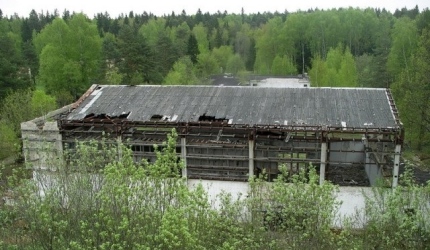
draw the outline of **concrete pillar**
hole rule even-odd
[[[393,175],[392,188],[397,187],[398,183],[399,171],[400,160],[401,150],[401,145],[396,145],[395,150],[394,162]]]
[[[123,153],[122,150],[122,138],[120,134],[117,138],[117,142],[118,156],[118,161],[121,161]]]
[[[182,176],[186,178],[187,178],[187,160],[186,143],[186,139],[187,138],[183,137],[181,139],[181,157],[184,164],[184,168],[182,170]]]
[[[254,149],[255,141],[253,140],[249,140],[249,178],[253,177],[254,175]]]
[[[325,172],[327,157],[327,142],[323,142],[321,145],[321,154],[320,171],[320,180],[319,182],[321,186],[324,183],[325,179]]]

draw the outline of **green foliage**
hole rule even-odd
[[[363,241],[363,248],[375,247],[379,249],[427,249],[430,238],[430,230],[429,217],[430,211],[427,203],[430,192],[429,185],[425,186],[421,186],[414,183],[412,177],[412,170],[407,168],[405,172],[401,177],[401,185],[393,190],[382,187],[375,187],[370,194],[365,194],[365,200],[366,204],[365,213],[365,226],[362,233]]]
[[[66,157],[47,161],[47,168],[55,171],[35,171],[32,179],[13,186],[14,180],[9,181],[7,189],[14,193],[14,206],[0,208],[1,239],[10,239],[4,246],[19,249],[368,249],[376,246],[382,249],[425,249],[428,239],[428,204],[429,186],[418,186],[411,181],[408,170],[401,178],[403,184],[395,189],[375,188],[372,194],[366,197],[366,216],[365,227],[357,233],[354,228],[347,227],[333,232],[332,228],[335,216],[340,204],[336,199],[337,187],[328,182],[319,185],[319,175],[312,166],[294,175],[288,174],[286,166],[280,166],[280,174],[274,182],[267,182],[263,175],[259,178],[251,177],[249,181],[250,188],[247,196],[221,192],[216,198],[216,206],[211,202],[205,188],[200,184],[190,188],[180,173],[184,166],[175,152],[179,137],[173,129],[166,142],[155,148],[157,159],[154,163],[134,162],[131,149],[119,140],[107,135],[102,141],[76,142],[66,149]]]
[[[29,89],[22,89],[24,90],[19,90],[9,93],[0,105],[0,149],[1,147],[0,159],[9,156],[14,156],[16,159],[20,149],[20,134],[21,122],[24,122],[40,116],[46,115],[50,111],[55,110],[57,106],[55,98],[45,94],[42,90],[37,90],[33,91]]]
[[[221,68],[221,73],[225,73],[226,72],[228,60],[233,56],[234,56],[232,47],[230,46],[221,46],[218,48],[214,48],[212,51],[212,57],[216,60],[218,64]]]
[[[309,73],[313,86],[322,87],[356,87],[357,85],[358,77],[356,67],[355,60],[348,48],[344,50],[340,43],[335,49],[329,49],[326,60],[324,60],[318,56],[312,60],[312,68]]]
[[[356,64],[357,72],[358,86],[363,87],[370,87],[375,86],[376,88],[374,81],[376,81],[378,72],[376,68],[372,66],[376,60],[377,59],[373,56],[366,54],[364,54],[356,58]],[[383,85],[379,87],[383,87]]]
[[[406,128],[406,136],[407,140],[414,149],[428,153],[430,153],[430,135],[429,131],[430,125],[430,115],[429,110],[430,106],[430,102],[429,98],[430,94],[430,78],[428,73],[430,66],[430,33],[429,29],[424,29],[419,41],[419,45],[415,52],[411,57],[411,64],[407,67],[403,69],[397,82],[393,84],[393,94],[395,95],[399,107],[402,120]]]
[[[123,81],[124,77],[124,75],[120,73],[118,67],[113,67],[109,69],[106,72],[105,79],[106,77],[106,84],[114,85],[118,85]],[[143,78],[142,80],[138,83],[142,83],[143,82]]]
[[[28,87],[30,83],[30,77],[28,73],[28,69],[24,67],[24,62],[20,46],[21,43],[20,38],[17,33],[10,31],[8,24],[5,20],[0,20],[0,101],[6,96],[7,92]]]
[[[252,211],[256,211],[252,216],[263,221],[263,226],[267,229],[276,232],[283,232],[277,236],[286,238],[277,238],[273,243],[275,249],[283,249],[287,248],[298,249],[306,248],[311,249],[331,249],[335,243],[330,230],[340,203],[335,200],[335,194],[337,187],[327,182],[319,185],[319,176],[314,167],[310,166],[308,170],[303,169],[297,174],[290,176],[286,166],[280,166],[280,173],[274,183],[269,183],[264,180],[264,173],[262,179],[257,179],[251,180],[251,203]]]
[[[238,72],[246,70],[245,69],[245,64],[239,54],[235,54],[228,59],[226,67],[226,72],[231,73],[235,75],[239,73]]]
[[[33,94],[30,89],[26,89],[22,90],[19,90],[11,93],[5,98],[1,104],[0,117],[1,121],[7,124],[12,128],[16,135],[19,135],[20,131],[20,123],[26,121],[31,120],[33,117],[34,119],[33,112],[31,105],[30,107]]]
[[[101,48],[102,42],[98,34],[96,25],[92,23],[82,14],[76,14],[71,19],[67,24],[63,19],[57,18],[51,24],[46,26],[34,39],[35,46],[39,56],[40,66],[38,80],[40,84],[44,86],[48,93],[53,94],[64,91],[69,92],[72,96],[77,97],[84,93],[97,76],[101,53]]]
[[[19,152],[20,146],[19,148],[20,141],[15,132],[12,126],[6,122],[0,121],[0,160],[4,159],[11,156],[17,155]]]
[[[154,53],[149,46],[145,37],[137,32],[132,26],[128,25],[122,26],[118,36],[118,45],[122,58],[119,64],[120,73],[124,75],[124,82],[130,84],[139,84],[155,82],[160,82],[160,77],[155,67],[156,63],[155,62]],[[135,81],[141,77],[142,77],[144,81],[138,82]]]
[[[194,34],[198,47],[198,52],[201,53],[208,53],[209,51],[209,44],[207,32],[207,28],[201,23],[193,27],[192,33]]]
[[[187,45],[187,51],[186,55],[189,56],[192,62],[195,63],[197,62],[197,57],[200,52],[198,42],[194,34],[193,33],[189,35],[189,37]]]
[[[31,99],[31,107],[33,111],[33,116],[35,117],[39,117],[45,115],[50,111],[56,110],[57,106],[55,97],[50,96],[46,94],[43,90],[34,90]]]
[[[197,83],[197,79],[195,75],[194,70],[193,64],[191,60],[188,56],[187,56],[180,58],[173,66],[173,68],[164,79],[164,84],[169,85],[190,85],[195,84]]]
[[[203,78],[214,74],[221,73],[220,70],[219,66],[216,60],[208,53],[200,53],[198,57],[198,61],[196,66],[197,70],[199,76]]]
[[[281,56],[278,55],[274,58],[271,69],[271,73],[274,75],[284,75],[282,76],[291,75],[296,75],[297,71],[296,67],[293,62],[289,57],[285,55],[281,57]]]
[[[293,46],[289,37],[284,36],[282,27],[283,25],[282,19],[279,16],[270,20],[256,35],[256,48],[257,50],[254,68],[258,74],[271,74],[271,70],[274,58],[278,55],[281,56],[286,53],[288,54]]]
[[[414,21],[406,17],[397,20],[394,25],[392,32],[392,45],[388,57],[387,66],[388,70],[396,81],[402,71],[406,70],[408,74],[408,70],[412,70],[411,65],[411,57],[416,49],[419,35]]]

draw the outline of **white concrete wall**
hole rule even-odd
[[[223,192],[231,193],[233,200],[240,198],[246,198],[249,192],[249,186],[247,182],[227,181],[204,180],[188,179],[188,188],[193,189],[200,183],[204,187],[208,194],[208,197],[213,207],[217,208],[219,207],[219,203],[216,197]]]
[[[358,224],[355,226],[359,227],[363,225],[364,219],[365,198],[363,194],[371,194],[371,187],[339,187],[339,192],[336,193],[336,200],[342,203],[337,213],[335,221],[333,222],[334,226],[341,227],[343,219],[348,218],[354,219]],[[217,196],[223,191],[231,193],[234,199],[239,197],[246,198],[250,189],[248,183],[244,182],[223,181],[201,180],[194,180],[190,179],[188,183],[189,188],[194,188],[199,183],[201,183],[208,193],[209,198],[214,206],[214,207],[218,207]]]

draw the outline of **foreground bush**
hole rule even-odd
[[[363,229],[346,228],[337,230],[332,228],[336,212],[340,205],[335,199],[336,187],[329,183],[318,184],[319,177],[313,166],[290,178],[285,167],[280,167],[281,173],[275,181],[270,183],[263,178],[250,178],[250,193],[245,197],[234,198],[229,192],[218,195],[219,206],[213,207],[204,188],[200,185],[193,189],[189,189],[185,179],[180,176],[183,165],[178,159],[176,153],[177,134],[173,130],[162,147],[156,148],[157,161],[151,164],[146,162],[134,163],[131,149],[118,142],[80,142],[66,153],[64,159],[52,159],[49,171],[36,171],[32,180],[17,182],[13,177],[4,190],[12,194],[13,202],[1,205],[0,216],[0,247],[4,249],[397,249],[425,249],[428,245],[428,229],[425,221],[428,205],[422,206],[421,199],[428,199],[421,190],[428,190],[410,183],[380,195],[375,188],[375,194],[367,197],[366,223]]]

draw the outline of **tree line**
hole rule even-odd
[[[228,73],[239,75],[255,74],[266,75],[293,75],[308,73],[314,86],[345,87],[377,87],[392,88],[407,132],[407,144],[422,151],[429,148],[430,115],[427,110],[429,105],[428,71],[430,10],[426,9],[420,11],[417,5],[413,10],[404,8],[391,13],[383,9],[371,9],[343,8],[326,10],[312,9],[293,13],[285,12],[246,14],[231,14],[226,12],[204,13],[200,10],[190,15],[184,12],[158,16],[145,12],[139,14],[132,11],[113,18],[106,12],[97,14],[91,18],[82,13],[76,13],[65,10],[61,15],[58,11],[41,13],[32,10],[28,17],[4,16],[0,13],[0,102],[9,104],[14,91],[39,90],[38,95],[45,94],[47,103],[40,99],[39,107],[52,107],[52,97],[57,106],[68,104],[80,96],[92,84],[207,84],[210,75]],[[16,128],[8,118],[8,111],[0,112],[0,128]]]

